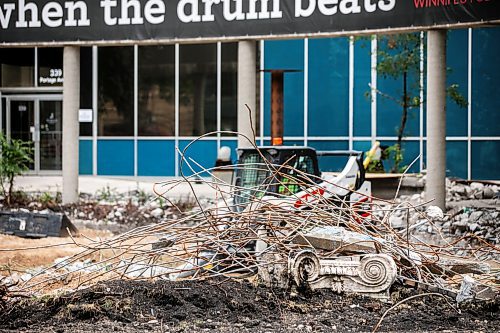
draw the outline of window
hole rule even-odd
[[[180,45],[180,89],[179,93],[180,107],[180,136],[197,136],[217,130],[217,68],[216,63],[217,53],[216,44],[199,44],[197,45]]]
[[[39,86],[63,86],[63,48],[39,48],[38,51],[38,78],[37,78]]]
[[[82,47],[80,50],[80,109],[93,109],[93,90],[92,86],[93,82],[92,73],[92,47]],[[80,136],[92,136],[92,122],[80,122]]]
[[[238,112],[237,99],[237,89],[238,49],[238,43],[224,43],[222,46],[221,81],[222,81],[221,92],[221,131],[237,131],[237,116]],[[253,120],[255,121],[255,115]]]
[[[298,70],[298,72],[292,72],[284,74],[284,136],[304,136],[304,130],[304,40],[281,40],[279,41],[265,41],[264,64],[264,69],[269,70]],[[264,73],[264,135],[269,136],[271,124],[270,118],[271,98],[271,73]],[[320,122],[325,123],[324,118]]]
[[[139,85],[138,97],[139,96],[138,126],[139,136],[175,136],[175,46],[168,46],[155,46],[139,47],[139,71],[138,75]]]
[[[134,65],[134,54],[133,47],[104,47],[99,48],[98,73],[98,113],[99,117],[98,126],[98,136],[133,136],[134,132],[134,114],[133,110],[134,94],[134,77],[133,73]]]
[[[1,129],[2,133],[6,134],[6,99],[2,98],[1,99],[1,120],[2,124],[1,125]]]
[[[472,58],[472,80],[471,84],[472,92],[472,136],[500,136],[500,117],[498,97],[500,94],[500,61],[494,60],[500,52],[500,29],[482,28],[480,29],[473,29],[472,46],[473,51]],[[482,172],[478,173],[484,177],[490,173]],[[486,145],[492,148],[496,144]],[[473,177],[476,172],[473,169]]]
[[[2,49],[0,53],[0,67],[1,87],[29,87],[34,86],[34,48],[29,48],[23,49],[19,48],[17,49]]]
[[[349,106],[348,102],[349,90],[349,42],[348,38],[328,38],[326,39],[311,39],[309,42],[309,78],[308,82],[309,120],[309,135],[314,136],[345,136],[349,134]]]

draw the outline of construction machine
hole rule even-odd
[[[271,146],[256,148],[244,148],[238,149],[238,161],[235,175],[233,199],[235,210],[240,211],[245,209],[249,203],[257,201],[260,205],[268,202],[292,209],[307,209],[320,200],[327,201],[335,206],[341,203],[355,209],[358,214],[357,218],[369,218],[369,207],[371,200],[371,183],[365,179],[365,165],[369,162],[363,159],[363,152],[351,150],[325,151],[318,151],[309,147],[283,146]],[[324,173],[320,172],[318,157],[325,156],[343,156],[348,158],[346,165],[340,173]]]

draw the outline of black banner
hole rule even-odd
[[[356,32],[398,28],[412,29],[500,20],[500,0],[71,0],[2,0],[0,4],[0,43],[72,42],[79,41],[86,42],[167,40],[233,37],[266,38],[270,36],[284,36]]]

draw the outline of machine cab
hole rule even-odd
[[[288,195],[296,193],[303,189],[306,186],[321,182],[321,173],[319,169],[316,151],[312,148],[307,147],[285,146],[271,146],[273,147],[247,148],[238,149],[238,164],[236,171],[235,185],[239,190],[235,199],[239,204],[244,204],[252,197],[258,198],[267,194]]]

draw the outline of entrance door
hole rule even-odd
[[[34,174],[41,174],[60,173],[62,169],[62,101],[60,96],[36,96],[32,97],[18,96],[6,97],[6,109],[7,115],[6,119],[7,135],[14,139],[19,139],[32,142],[33,148],[33,163],[31,163],[30,168]]]
[[[10,111],[10,117],[6,117],[10,120],[10,137],[13,139],[19,139],[25,141],[31,141],[34,149],[35,147],[34,133],[35,129],[35,101],[31,100],[12,100],[10,103],[10,109],[8,106],[8,111]],[[35,170],[35,150],[32,151],[32,158],[33,162],[29,165],[30,170]]]
[[[62,101],[39,101],[39,131],[40,135],[39,154],[39,165],[41,171],[58,171],[62,170]]]

